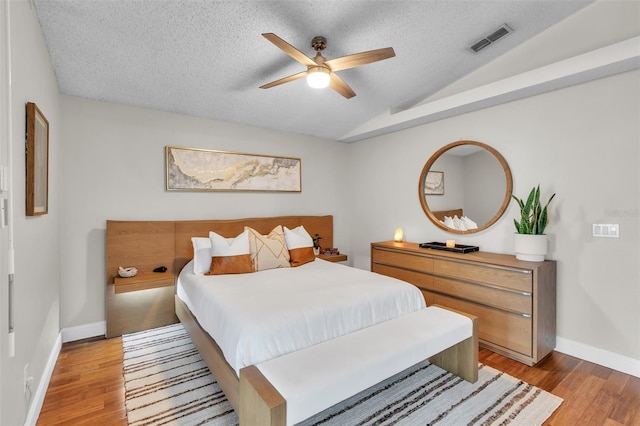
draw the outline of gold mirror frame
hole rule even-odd
[[[418,187],[420,204],[423,210],[432,223],[439,228],[451,233],[458,234],[470,234],[479,232],[493,225],[504,213],[510,201],[513,187],[513,182],[510,169],[504,157],[496,150],[490,146],[480,142],[468,140],[464,140],[451,143],[443,147],[434,153],[429,159],[423,168],[421,173]],[[506,185],[506,191],[501,205],[496,214],[486,223],[475,229],[469,230],[458,230],[445,226],[433,213],[430,209],[426,200],[425,189],[424,187],[427,174],[430,170],[432,166],[438,159],[442,155],[451,149],[462,145],[473,145],[485,149],[495,157],[502,167],[505,175]]]
[[[36,216],[48,214],[48,173],[49,139],[49,123],[35,103],[29,102],[26,105],[26,216]]]

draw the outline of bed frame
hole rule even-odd
[[[244,231],[244,227],[248,226],[263,234],[267,234],[278,225],[286,226],[290,229],[303,225],[312,236],[317,233],[322,237],[323,246],[333,247],[333,215],[324,216],[290,216],[225,220],[150,221],[107,221],[107,282],[112,282],[114,277],[118,277],[118,265],[136,265],[139,272],[150,272],[159,265],[166,265],[169,272],[177,276],[181,270],[193,257],[192,237],[208,237],[211,230],[227,238],[232,238]]]
[[[282,225],[292,229],[302,224],[311,235],[320,234],[326,246],[333,247],[333,215],[326,216],[290,216],[221,220],[177,221],[107,221],[108,244],[116,246],[117,250],[110,246],[106,253],[117,253],[117,257],[107,255],[107,277],[110,282],[117,273],[117,265],[124,264],[137,265],[140,272],[150,271],[161,262],[169,266],[169,271],[176,275],[193,257],[192,237],[207,237],[210,230],[228,238],[237,236],[244,230],[244,226],[249,226],[266,235],[277,225]],[[179,298],[175,295],[175,311],[176,315],[185,328],[197,349],[219,384],[233,408],[240,414],[242,404],[257,403],[241,399],[240,382],[234,370],[225,359],[221,350],[215,341],[200,325],[189,309]],[[475,350],[465,350],[465,360],[446,356],[445,352],[440,356],[434,357],[431,361],[445,369],[459,375],[460,366],[468,371],[470,366],[477,366],[477,321],[474,321],[474,332]],[[261,403],[274,407],[282,407],[285,401],[277,391],[269,390],[265,386],[265,391],[260,394]],[[273,419],[275,424],[281,424],[280,419]]]
[[[435,217],[440,221],[444,221],[444,217],[447,216],[452,218],[457,215],[460,219],[463,215],[463,209],[459,208],[461,209],[446,210],[438,211],[434,211],[432,212]]]

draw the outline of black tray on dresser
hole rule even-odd
[[[480,247],[476,246],[457,244],[453,247],[447,247],[446,243],[438,242],[430,242],[428,243],[420,243],[419,246],[421,248],[426,248],[447,251],[459,253],[466,253],[478,251]]]

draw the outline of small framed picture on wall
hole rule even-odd
[[[49,124],[47,120],[35,103],[29,102],[26,105],[26,216],[33,216],[43,215],[48,213],[48,168],[49,146]]]
[[[425,195],[444,195],[444,172],[438,171],[429,171],[426,176],[425,180],[424,189]]]

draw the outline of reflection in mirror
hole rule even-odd
[[[438,150],[427,162],[421,173],[419,185],[419,195],[422,208],[433,223],[440,228],[452,233],[463,234],[478,232],[488,227],[497,221],[507,208],[512,192],[512,178],[510,170],[504,158],[492,147],[476,141],[457,141]],[[433,185],[434,176],[441,180],[436,189]]]

